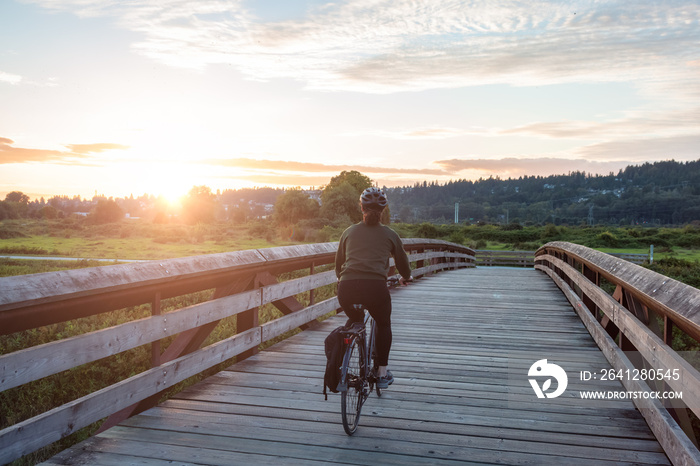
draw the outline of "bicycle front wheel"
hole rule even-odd
[[[345,352],[341,374],[341,385],[347,388],[341,394],[341,411],[343,428],[348,435],[352,435],[356,431],[358,424],[363,403],[366,397],[365,388],[366,380],[364,366],[364,348],[359,343],[357,338],[353,338]]]

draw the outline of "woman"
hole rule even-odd
[[[386,283],[390,267],[390,257],[394,257],[396,267],[401,276],[399,283],[404,286],[411,278],[411,267],[400,238],[391,228],[380,223],[382,213],[387,204],[387,198],[383,191],[373,187],[367,189],[361,194],[360,203],[363,215],[363,221],[346,229],[341,237],[335,260],[335,269],[338,280],[338,300],[349,319],[349,323],[363,322],[364,314],[352,306],[359,303],[365,307],[376,322],[376,362],[378,366],[378,387],[384,389],[393,383],[393,375],[388,369],[388,359],[392,341],[391,320],[391,298]]]

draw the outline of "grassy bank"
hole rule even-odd
[[[173,224],[162,225],[134,220],[102,225],[91,225],[72,219],[57,220],[16,220],[0,222],[0,254],[10,255],[39,255],[87,258],[123,259],[161,259],[294,244],[278,234],[268,224],[255,222],[243,225],[221,224],[199,224],[195,225]]]

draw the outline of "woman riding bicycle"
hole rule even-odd
[[[362,322],[365,314],[352,306],[361,303],[369,312],[376,323],[376,360],[378,367],[377,384],[380,389],[386,389],[393,381],[393,375],[387,368],[392,339],[391,322],[391,298],[386,282],[390,267],[390,257],[394,257],[396,267],[401,276],[399,283],[404,286],[411,278],[411,267],[400,238],[397,233],[387,226],[380,223],[382,213],[387,204],[387,198],[383,191],[374,187],[366,189],[361,195],[360,204],[363,215],[363,221],[346,229],[341,236],[335,260],[335,271],[339,280],[337,293],[339,302],[349,319],[348,324]]]

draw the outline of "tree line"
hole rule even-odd
[[[181,198],[181,204],[175,204],[164,197],[147,194],[136,197],[132,195],[124,198],[116,198],[99,195],[89,198],[62,195],[32,200],[25,194],[19,191],[14,191],[6,195],[4,200],[0,200],[0,220],[11,219],[59,219],[75,216],[83,216],[88,223],[111,223],[128,216],[132,218],[141,218],[158,223],[180,222],[185,223],[209,223],[220,220],[230,220],[238,222],[244,222],[250,219],[264,217],[267,212],[264,206],[273,205],[276,199],[285,190],[277,188],[248,188],[237,190],[226,190],[214,193],[208,186],[193,186],[187,194]]]
[[[454,224],[456,212],[458,222],[464,224],[486,223],[532,225],[681,225],[700,221],[700,160],[688,162],[665,161],[625,167],[616,174],[594,175],[577,171],[563,175],[541,176],[527,176],[503,180],[497,177],[475,180],[456,180],[441,184],[426,181],[409,186],[385,188],[390,203],[383,222]],[[60,218],[76,213],[87,215],[90,221],[101,223],[116,221],[126,215],[149,219],[157,223],[180,222],[195,224],[219,221],[245,222],[255,219],[264,219],[284,228],[308,231],[326,228],[340,228],[361,220],[358,206],[359,192],[374,184],[370,178],[357,171],[344,171],[331,179],[317,197],[302,189],[257,188],[219,191],[215,193],[207,186],[193,186],[177,208],[163,198],[150,195],[116,199],[97,196],[89,200],[78,197],[58,196],[32,201],[22,192],[10,192],[0,204],[0,219],[25,218]]]
[[[455,217],[455,204],[458,203],[458,221],[463,222],[542,224],[548,223],[578,225],[684,224],[700,220],[700,160],[688,162],[665,161],[625,167],[616,174],[596,175],[575,171],[564,175],[540,176],[527,176],[505,180],[495,177],[474,181],[458,180],[442,184],[423,182],[414,185],[387,189],[390,203],[399,221],[410,223],[452,223]]]

